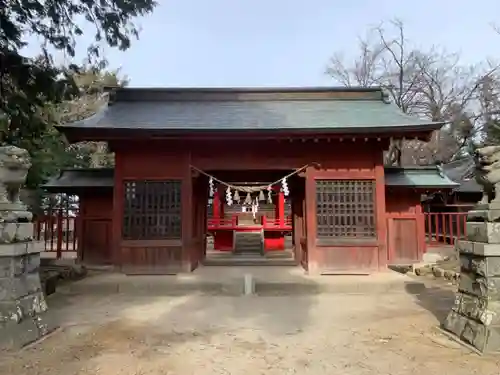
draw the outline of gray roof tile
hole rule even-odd
[[[104,168],[100,169],[79,169],[63,170],[59,176],[52,178],[49,182],[42,186],[44,189],[55,192],[65,192],[71,189],[104,188],[112,188],[114,185],[114,170],[110,168]],[[395,168],[389,167],[385,169],[385,180],[387,186],[434,188],[448,188],[457,187],[458,185],[439,172],[438,167],[416,168]]]
[[[374,131],[378,129],[401,130],[406,127],[420,127],[430,130],[440,128],[442,123],[435,123],[402,113],[396,105],[386,103],[381,92],[377,96],[372,93],[368,96],[355,99],[332,97],[307,97],[314,94],[312,89],[296,99],[290,99],[290,94],[272,99],[261,100],[257,98],[249,99],[244,95],[230,97],[226,100],[210,100],[210,96],[205,95],[202,100],[188,100],[179,94],[168,92],[169,97],[156,100],[131,100],[125,95],[125,100],[117,100],[104,108],[97,114],[86,120],[64,125],[68,127],[163,130],[293,130],[357,131],[361,130]],[[154,93],[143,90],[150,99]],[[319,93],[325,96],[328,92],[323,89]],[[121,90],[126,94],[128,89]]]
[[[57,192],[65,192],[82,189],[83,188],[113,188],[114,184],[114,169],[110,168],[97,168],[95,169],[70,169],[64,170],[57,176],[50,179],[46,184],[42,185],[42,188],[48,191]]]
[[[393,168],[389,167],[385,169],[385,181],[387,186],[393,186],[427,188],[455,188],[459,186],[459,184],[453,181],[440,171],[438,167],[426,167],[404,168]]]
[[[475,193],[482,192],[482,188],[475,180],[473,175],[474,167],[474,161],[471,155],[466,157],[453,161],[442,166],[443,172],[452,180],[458,183],[459,185],[454,191],[458,192],[467,193]]]

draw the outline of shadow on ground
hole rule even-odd
[[[405,284],[405,288],[406,292],[414,297],[417,305],[432,313],[440,324],[444,320],[453,305],[455,298],[455,290],[447,285],[437,285],[431,282],[426,282],[412,281]]]

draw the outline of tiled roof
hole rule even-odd
[[[475,193],[482,192],[482,188],[475,180],[473,174],[474,166],[474,162],[473,158],[469,156],[443,165],[442,168],[447,177],[459,184],[459,186],[453,190],[457,192],[468,193]]]
[[[52,178],[48,182],[41,187],[44,189],[54,192],[63,192],[85,188],[113,188],[114,184],[114,169],[110,168],[96,168],[94,169],[69,169],[61,171],[60,175]]]
[[[125,88],[115,92],[109,105],[104,107],[94,116],[85,120],[61,126],[60,129],[71,128],[131,129],[183,131],[266,130],[312,130],[336,132],[373,132],[415,130],[433,130],[441,127],[443,123],[435,123],[405,114],[395,104],[390,104],[381,89],[373,88],[367,89],[323,88],[283,89],[151,89]]]
[[[404,168],[395,168],[387,167],[385,170],[385,181],[387,186],[394,186],[424,188],[454,188],[459,186],[459,184],[453,181],[440,171],[438,167],[426,167]]]
[[[112,188],[114,185],[113,177],[114,173],[113,169],[104,168],[102,169],[77,169],[65,170],[61,172],[60,176],[55,177],[41,187],[47,190],[55,192],[64,192],[70,189],[103,188]],[[459,186],[442,174],[437,167],[413,168],[395,168],[389,167],[385,169],[385,180],[387,186],[413,187],[430,188],[451,188]]]

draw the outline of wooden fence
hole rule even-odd
[[[44,250],[50,253],[55,253],[57,259],[61,259],[64,252],[78,252],[78,215],[75,217],[68,216],[67,211],[63,209],[53,211],[49,214],[41,216],[35,218],[34,223],[34,240],[43,241],[45,245]]]
[[[431,212],[433,213],[425,213],[425,221],[426,241],[427,245],[432,246],[454,245],[457,239],[466,239],[466,226],[467,212],[443,212],[437,213]]]

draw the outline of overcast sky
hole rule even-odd
[[[407,1],[396,0],[163,0],[159,0],[159,5],[152,15],[139,21],[143,32],[126,53],[107,49],[106,54],[113,68],[121,67],[123,72],[131,79],[131,86],[300,86],[334,85],[333,80],[324,75],[325,64],[335,51],[343,51],[348,57],[356,52],[357,40],[366,30],[382,21],[397,17],[404,21],[408,37],[416,46],[429,47],[434,44],[452,51],[461,51],[465,63],[473,63],[489,57],[500,59],[500,35],[495,34],[491,25],[495,22],[500,23],[500,2],[492,0],[431,0]],[[81,61],[85,48],[79,48],[79,57]],[[36,51],[33,44],[29,52]]]

